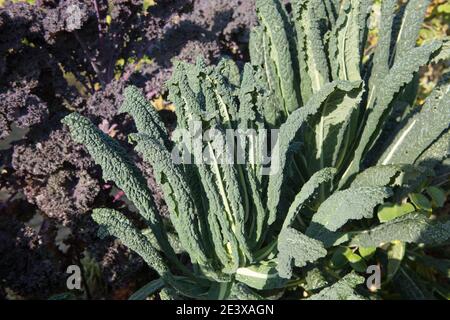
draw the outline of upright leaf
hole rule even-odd
[[[275,148],[276,152],[272,155],[271,170],[271,175],[269,179],[267,207],[269,214],[268,225],[272,224],[276,219],[278,214],[283,215],[283,213],[278,213],[278,209],[283,183],[287,174],[288,166],[288,161],[291,155],[292,146],[296,141],[298,133],[308,125],[309,119],[319,111],[322,106],[333,93],[340,94],[339,92],[348,92],[354,88],[352,84],[344,81],[336,81],[331,83],[327,83],[319,92],[313,95],[306,105],[292,113],[280,128],[277,142]]]
[[[293,12],[292,17],[295,28],[297,39],[297,58],[299,65],[300,91],[302,101],[304,106],[311,97],[313,89],[310,76],[308,72],[309,66],[308,68],[307,43],[307,35],[303,21],[308,17],[306,17],[307,11],[307,5],[310,0],[297,0],[292,2],[292,8]]]
[[[312,171],[319,170],[325,167],[337,167],[342,159],[353,139],[356,127],[354,124],[358,117],[359,105],[363,93],[361,81],[346,83],[346,90],[337,90],[331,94],[323,104],[320,110],[309,122],[308,129],[304,131],[305,140],[311,143],[308,146],[310,150],[306,156],[308,160],[308,167]]]
[[[360,43],[360,39],[364,29],[361,29],[361,20],[362,10],[360,1],[352,0],[345,0],[342,5],[338,20],[335,27],[332,31],[331,42],[330,46],[332,50],[331,63],[332,67],[334,70],[334,79],[339,79],[353,81],[361,80],[360,71],[361,56]]]
[[[176,257],[173,249],[169,243],[159,214],[157,214],[151,193],[147,186],[146,182],[139,170],[131,161],[124,150],[117,142],[97,128],[86,118],[77,113],[73,113],[63,118],[63,123],[69,127],[72,137],[76,142],[84,144],[95,162],[101,166],[103,171],[103,178],[108,181],[114,181],[119,188],[124,191],[127,196],[139,210],[139,212],[148,223],[160,246],[172,261],[180,267],[182,266]]]
[[[390,53],[391,36],[395,9],[397,2],[396,0],[385,0],[381,2],[381,14],[379,22],[378,39],[373,58],[373,66],[369,83],[370,88],[369,97],[375,98],[375,93],[383,78],[387,76],[390,67],[389,63]],[[368,107],[371,108],[374,100],[369,99]]]
[[[383,164],[404,163],[414,163],[419,156],[436,140],[439,138],[442,133],[450,127],[450,83],[442,83],[435,88],[418,113],[411,117],[408,122],[404,125],[403,129],[399,131],[392,143],[382,156],[379,163]]]
[[[317,0],[303,0],[292,2],[297,32],[300,34],[298,52],[305,52],[299,58],[300,63],[306,62],[307,71],[309,76],[313,92],[317,92],[321,89],[323,85],[329,81],[329,72],[327,58],[325,52],[325,48],[320,28],[319,20],[315,12],[315,8],[319,5]],[[302,80],[305,79],[304,73],[300,70]],[[303,99],[305,103],[308,100]],[[299,68],[303,68],[301,64]]]
[[[373,91],[369,92],[368,102],[368,107],[370,108],[372,100],[376,98],[375,106],[371,109],[364,124],[361,137],[357,146],[354,157],[342,180],[341,185],[345,182],[347,178],[358,172],[366,151],[374,145],[383,127],[383,123],[390,111],[389,106],[396,93],[406,84],[411,81],[414,75],[422,65],[428,63],[433,54],[439,50],[442,44],[436,40],[430,43],[410,50],[401,61],[396,61],[386,77],[383,79],[382,83],[376,91],[376,95]]]
[[[167,132],[156,110],[145,98],[136,86],[128,86],[124,91],[124,101],[119,111],[123,113],[127,113],[131,115],[139,132],[146,134],[164,144],[168,145],[168,137]]]
[[[403,15],[403,19],[397,39],[396,44],[394,51],[393,56],[395,55],[395,60],[399,60],[403,58],[408,51],[415,47],[419,34],[420,29],[422,25],[428,5],[430,4],[430,0],[409,0],[406,6],[405,11]]]
[[[190,189],[180,168],[174,164],[170,153],[161,145],[150,137],[142,135],[134,135],[130,138],[137,143],[135,149],[143,155],[144,160],[152,165],[154,174],[158,183],[162,186],[165,200],[168,205],[171,214],[170,216],[176,229],[184,248],[188,251],[193,263],[198,263],[203,266],[210,267],[210,262],[211,256],[204,245],[209,245],[209,239],[205,224],[206,220],[202,222],[198,220],[205,219],[196,208],[195,200],[191,196]]]
[[[297,94],[294,85],[295,76],[293,66],[290,47],[289,36],[287,32],[285,22],[287,18],[285,13],[279,1],[273,0],[257,0],[256,3],[257,14],[260,20],[261,24],[265,28],[265,32],[268,36],[268,41],[270,41],[270,56],[273,60],[276,68],[277,81],[279,82],[285,112],[288,114],[298,108]]]
[[[303,186],[301,190],[296,196],[293,202],[290,207],[287,215],[284,222],[283,227],[284,228],[288,227],[294,222],[295,218],[314,196],[318,193],[319,189],[324,185],[322,184],[328,183],[332,180],[336,172],[336,170],[332,168],[325,168],[315,173]]]

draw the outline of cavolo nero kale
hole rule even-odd
[[[134,118],[138,132],[129,137],[135,148],[153,168],[170,211],[170,221],[163,221],[156,211],[151,194],[141,174],[120,145],[78,113],[69,114],[64,120],[76,142],[84,144],[96,162],[102,166],[104,179],[114,181],[125,193],[147,223],[148,229],[138,230],[123,213],[107,208],[94,209],[93,216],[106,233],[115,236],[141,256],[162,277],[145,287],[134,296],[146,296],[162,288],[161,298],[178,297],[201,299],[248,299],[279,298],[299,288],[311,299],[362,299],[372,294],[361,286],[368,263],[386,265],[385,284],[396,280],[400,287],[413,287],[417,290],[427,285],[411,275],[415,263],[431,260],[440,271],[447,262],[427,255],[425,248],[447,244],[450,237],[450,222],[443,217],[437,218],[431,209],[441,206],[444,195],[441,189],[429,185],[436,173],[442,173],[449,155],[450,94],[448,77],[444,76],[422,106],[415,105],[419,67],[449,58],[448,40],[435,40],[416,47],[416,40],[428,1],[411,0],[399,11],[395,0],[382,1],[377,47],[368,58],[364,57],[372,1],[292,0],[289,13],[278,0],[258,0],[256,4],[259,25],[252,30],[250,48],[251,62],[246,64],[241,72],[232,60],[223,60],[216,66],[208,66],[200,59],[196,64],[178,63],[168,84],[171,101],[175,104],[178,128],[195,132],[194,121],[225,139],[226,129],[279,129],[270,167],[272,174],[265,174],[261,163],[220,164],[218,158],[224,152],[211,142],[204,142],[212,159],[210,164],[177,164],[172,157],[173,147],[182,144],[179,136],[169,136],[155,111],[135,87],[127,87],[121,110]],[[189,257],[190,264],[181,263],[180,255]],[[255,152],[246,145],[247,156]]]

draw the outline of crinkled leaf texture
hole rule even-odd
[[[384,199],[392,195],[391,189],[387,187],[359,187],[357,188],[351,188],[333,193],[328,199],[323,202],[313,217],[311,223],[306,232],[307,235],[315,239],[322,241],[326,247],[333,245],[337,235],[336,231],[345,224],[348,220],[355,220],[372,217],[376,206],[384,202]]]
[[[365,278],[354,273],[350,273],[345,276],[340,280],[331,286],[321,290],[319,293],[315,294],[308,298],[308,300],[364,300],[365,298],[354,291],[356,287],[364,282]]]
[[[278,262],[277,270],[279,271],[280,276],[289,279],[292,275],[292,266],[303,267],[309,262],[313,262],[320,258],[324,257],[327,253],[327,251],[323,246],[321,242],[311,238],[292,228],[286,228],[280,233],[278,241],[278,249],[279,253],[277,258]]]
[[[450,238],[450,221],[443,221],[445,222],[429,220],[424,213],[412,213],[396,218],[367,231],[362,232],[353,238],[352,244],[364,247],[376,247],[388,242],[396,240],[411,243],[422,243],[428,245],[434,245],[442,243],[446,241]]]

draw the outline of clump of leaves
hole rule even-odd
[[[225,299],[275,298],[301,293],[314,299],[360,299],[370,294],[358,287],[364,280],[366,261],[385,265],[380,254],[387,255],[388,282],[394,278],[406,287],[419,287],[399,252],[410,251],[425,259],[426,247],[444,245],[450,236],[450,222],[443,217],[432,219],[422,196],[423,187],[436,204],[442,204],[442,193],[428,186],[436,172],[442,173],[449,155],[449,78],[442,80],[420,108],[413,105],[417,91],[417,73],[422,65],[448,58],[448,44],[436,39],[417,48],[416,41],[428,1],[412,0],[398,12],[397,1],[383,0],[378,44],[371,57],[363,59],[371,1],[291,0],[291,14],[277,0],[258,0],[257,11],[260,23],[251,34],[251,63],[245,65],[242,74],[231,60],[223,60],[216,66],[208,66],[200,60],[194,65],[179,63],[168,85],[171,99],[175,106],[179,128],[198,133],[194,121],[200,122],[203,129],[214,129],[218,138],[225,139],[226,129],[279,128],[270,166],[271,175],[264,175],[263,164],[221,164],[219,158],[228,152],[207,139],[202,143],[211,160],[209,164],[177,164],[172,161],[171,150],[182,143],[179,137],[169,138],[157,114],[134,86],[127,89],[121,110],[134,118],[138,132],[129,136],[137,151],[152,165],[170,211],[170,221],[164,221],[157,213],[150,193],[141,174],[120,145],[79,114],[73,113],[64,119],[76,141],[84,144],[96,162],[102,166],[105,180],[113,180],[134,204],[150,229],[141,231],[126,216],[114,210],[103,208],[94,210],[93,216],[106,233],[118,237],[159,273],[161,279],[146,286],[135,296],[143,297],[165,286],[163,297],[177,297]],[[246,148],[246,156],[251,156],[255,151],[251,143]],[[183,264],[181,258],[188,256],[190,264]],[[396,208],[410,202],[410,208]],[[381,204],[377,218],[374,213]]]

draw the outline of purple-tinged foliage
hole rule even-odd
[[[139,271],[148,270],[138,256],[109,238],[99,241],[96,235],[97,229],[89,215],[91,208],[101,206],[127,206],[119,192],[113,191],[112,185],[100,178],[100,169],[95,166],[83,147],[72,142],[66,130],[59,125],[59,119],[68,111],[77,110],[108,130],[119,141],[135,128],[129,116],[117,115],[117,108],[121,105],[123,88],[130,83],[145,89],[148,99],[165,93],[163,84],[171,75],[173,58],[192,62],[195,56],[203,56],[212,63],[224,54],[245,60],[249,26],[254,23],[253,1],[161,0],[143,12],[142,1],[108,0],[85,0],[77,1],[37,0],[35,5],[6,1],[0,9],[0,143],[10,135],[13,126],[30,129],[26,136],[12,143],[12,148],[0,150],[0,165],[1,173],[0,194],[7,194],[6,201],[1,205],[2,219],[4,211],[10,213],[9,220],[22,216],[15,223],[21,224],[37,212],[44,216],[44,224],[69,226],[71,233],[65,241],[71,245],[67,252],[44,257],[59,269],[61,260],[72,263],[87,250],[99,264],[105,281],[112,290],[122,287]],[[0,281],[8,279],[9,287],[25,297],[47,297],[51,293],[55,293],[53,284],[46,290],[41,289],[46,275],[38,272],[47,262],[37,262],[35,271],[27,273],[21,268],[1,270]],[[6,223],[2,223],[3,249],[13,251],[17,248],[17,254],[8,253],[6,261],[21,263],[20,258],[29,251],[52,252],[52,236],[38,246],[27,247],[10,233],[5,237]],[[144,164],[134,152],[128,150],[145,175],[160,214],[167,215],[167,207],[155,182],[151,167]],[[176,120],[172,112],[164,110],[161,114],[169,128],[173,128]],[[20,203],[27,204],[27,217],[16,210],[16,197],[22,197]],[[65,282],[58,270],[52,270],[58,275],[55,284],[59,286]],[[23,276],[15,285],[11,279],[13,274]],[[47,231],[43,230],[32,237],[45,237]],[[151,63],[140,63],[141,58],[148,62],[148,57],[152,59]]]

